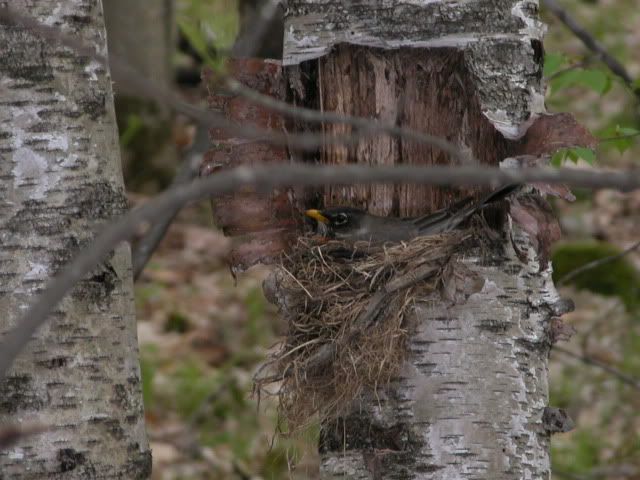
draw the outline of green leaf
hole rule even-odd
[[[621,126],[617,124],[617,125],[608,127],[599,134],[600,141],[603,145],[612,147],[622,154],[632,146],[636,140],[636,137],[640,137],[640,130],[630,127]]]
[[[577,70],[569,70],[560,74],[554,78],[550,81],[550,85],[551,89],[554,93],[565,88],[572,86],[578,83],[577,77],[579,76]]]
[[[633,136],[640,135],[640,130],[634,129],[636,128],[626,127],[622,127],[618,125],[616,125],[616,134],[622,136]]]
[[[579,78],[579,82],[587,86],[596,92],[602,95],[606,93],[610,90],[611,86],[611,79],[609,75],[603,71],[599,70],[583,70],[582,74]]]
[[[207,40],[198,26],[188,21],[179,20],[177,22],[178,26],[183,34],[191,45],[202,58],[207,65],[213,68],[215,68],[217,64],[216,60],[211,55]]]
[[[580,157],[579,156],[575,149],[571,149],[567,150],[567,158],[573,162],[576,165]]]
[[[628,150],[632,146],[634,142],[631,138],[627,138],[621,137],[623,138],[608,140],[606,143],[614,148],[621,154]]]
[[[554,93],[562,89],[577,85],[583,85],[595,91],[601,95],[605,94],[610,90],[612,83],[610,76],[605,72],[601,70],[591,69],[575,69],[561,73],[551,81],[551,88]]]
[[[551,166],[559,167],[568,160],[576,164],[581,158],[582,159],[591,165],[595,162],[596,158],[594,151],[590,149],[581,147],[573,147],[575,148],[570,148],[558,150],[551,158]]]
[[[197,0],[177,0],[177,23],[181,31],[193,47],[209,66],[217,70],[222,64],[219,52],[228,50],[233,44],[239,28],[239,18],[237,0],[217,0],[213,1]]]
[[[126,125],[120,135],[120,144],[123,148],[129,146],[143,129],[144,127],[144,123],[140,116],[132,113],[126,117]]]
[[[581,147],[576,147],[570,150],[574,152],[577,157],[581,158],[591,165],[595,164],[596,158],[595,153],[592,149]]]
[[[544,76],[548,77],[556,72],[567,62],[567,58],[563,54],[559,53],[546,53],[544,60],[544,68],[543,72]]]
[[[560,167],[566,161],[568,150],[566,149],[561,149],[554,153],[551,159],[551,165],[555,167]]]
[[[550,164],[555,167],[560,167],[562,164],[564,157],[564,152],[557,152],[555,153],[554,153],[551,159]]]

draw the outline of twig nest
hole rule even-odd
[[[347,412],[350,405],[365,389],[374,389],[388,384],[398,372],[405,356],[408,332],[407,315],[417,297],[424,297],[442,285],[441,276],[452,255],[461,249],[471,236],[467,230],[440,235],[416,238],[410,242],[390,245],[370,245],[364,242],[348,243],[303,237],[291,252],[282,256],[280,263],[264,286],[268,298],[277,305],[288,324],[286,338],[255,376],[255,391],[279,395],[280,416],[289,431],[304,427],[315,414],[319,414],[321,420],[331,419]]]

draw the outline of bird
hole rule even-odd
[[[329,237],[345,241],[366,241],[372,243],[395,243],[412,240],[417,237],[440,234],[452,231],[464,224],[470,217],[490,204],[503,199],[518,189],[520,185],[516,184],[509,184],[489,193],[477,201],[472,197],[467,197],[448,207],[420,217],[402,218],[378,216],[357,208],[345,206],[328,207],[322,210],[310,209],[305,211],[305,215],[317,221],[318,226]]]

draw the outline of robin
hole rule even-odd
[[[520,185],[507,185],[486,195],[477,202],[473,197],[468,197],[455,203],[451,206],[421,217],[409,218],[384,217],[370,214],[363,210],[347,206],[331,207],[321,210],[309,209],[304,213],[318,222],[319,227],[326,231],[327,236],[341,240],[354,241],[368,241],[374,243],[394,242],[407,241],[419,236],[433,235],[452,231],[468,220],[473,215],[487,206],[504,198],[516,190]]]

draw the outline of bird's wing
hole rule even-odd
[[[420,228],[426,227],[442,221],[452,214],[449,209],[444,209],[422,216],[408,219],[415,227]]]
[[[420,231],[432,229],[438,225],[443,225],[448,223],[448,219],[472,208],[473,208],[473,197],[467,197],[446,208],[437,211],[423,216],[411,219],[412,222]]]
[[[417,228],[420,235],[436,234],[453,230],[475,213],[488,205],[504,198],[519,188],[520,184],[510,184],[491,192],[475,203],[473,197],[467,197],[455,203],[449,207],[424,216],[411,219],[412,224]]]
[[[503,199],[518,189],[522,184],[508,184],[486,195],[479,203],[478,208],[482,208],[489,204]]]

